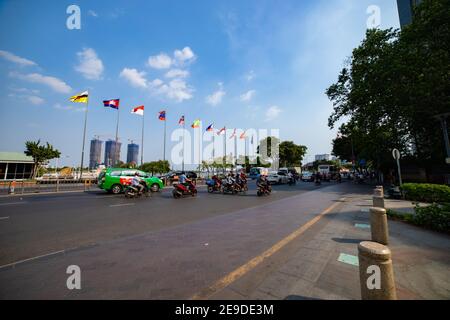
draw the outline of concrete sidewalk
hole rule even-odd
[[[347,195],[345,205],[334,212],[327,215],[318,223],[285,249],[285,253],[273,257],[273,261],[259,267],[253,272],[240,279],[212,298],[219,299],[360,299],[359,275],[357,253],[358,242],[371,239],[368,207],[372,205],[370,195],[362,195],[358,193]],[[398,296],[399,299],[450,299],[450,236],[418,228],[401,222],[389,221],[391,248]]]

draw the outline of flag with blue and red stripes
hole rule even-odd
[[[119,107],[119,105],[120,99],[113,99],[111,100],[105,100],[103,101],[104,105],[104,107],[110,107],[116,109],[120,108]]]
[[[159,114],[159,120],[164,121],[166,120],[166,111],[160,111]]]

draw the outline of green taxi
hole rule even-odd
[[[136,172],[145,181],[152,192],[158,192],[163,186],[162,180],[156,177],[151,176],[151,174],[138,170],[134,169],[114,168],[107,168],[102,171],[99,175],[98,180],[98,184],[99,188],[105,190],[114,194],[122,193],[125,189],[130,183]]]

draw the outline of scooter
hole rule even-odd
[[[296,179],[294,177],[290,177],[292,178],[289,178],[288,185],[291,186],[296,185]]]
[[[142,185],[142,191],[139,191],[138,188],[135,187],[131,185],[128,186],[125,191],[124,194],[126,198],[132,198],[141,197],[143,194],[145,197],[149,197],[150,195],[150,191],[147,185],[144,181],[140,181],[140,185]]]
[[[272,188],[270,184],[266,184],[268,185],[258,185],[257,194],[259,197],[269,195],[271,194]]]
[[[174,198],[177,199],[181,198],[183,196],[189,196],[189,195],[193,197],[197,195],[197,190],[195,186],[192,182],[187,182],[187,186],[183,184],[179,183],[178,184],[174,184],[174,188],[172,192]]]
[[[236,183],[234,182],[230,183],[225,181],[223,185],[222,186],[222,193],[225,194],[227,193],[236,194],[238,193],[238,188]]]
[[[220,180],[210,179],[206,181],[208,193],[220,192],[222,188],[222,182],[221,184]]]

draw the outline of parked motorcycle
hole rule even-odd
[[[270,184],[265,184],[267,185],[258,185],[257,194],[259,196],[263,196],[270,195],[272,190],[272,188]]]
[[[193,197],[197,195],[197,190],[195,186],[192,182],[188,182],[185,184],[180,184],[182,183],[174,184],[174,188],[172,192],[174,198],[177,199],[181,198],[183,196],[193,196]]]
[[[138,188],[131,185],[127,186],[127,187],[124,193],[126,198],[134,198],[143,196],[148,197],[150,196],[150,191],[145,181],[140,181],[140,185],[142,185],[142,190],[140,191],[139,192]]]

